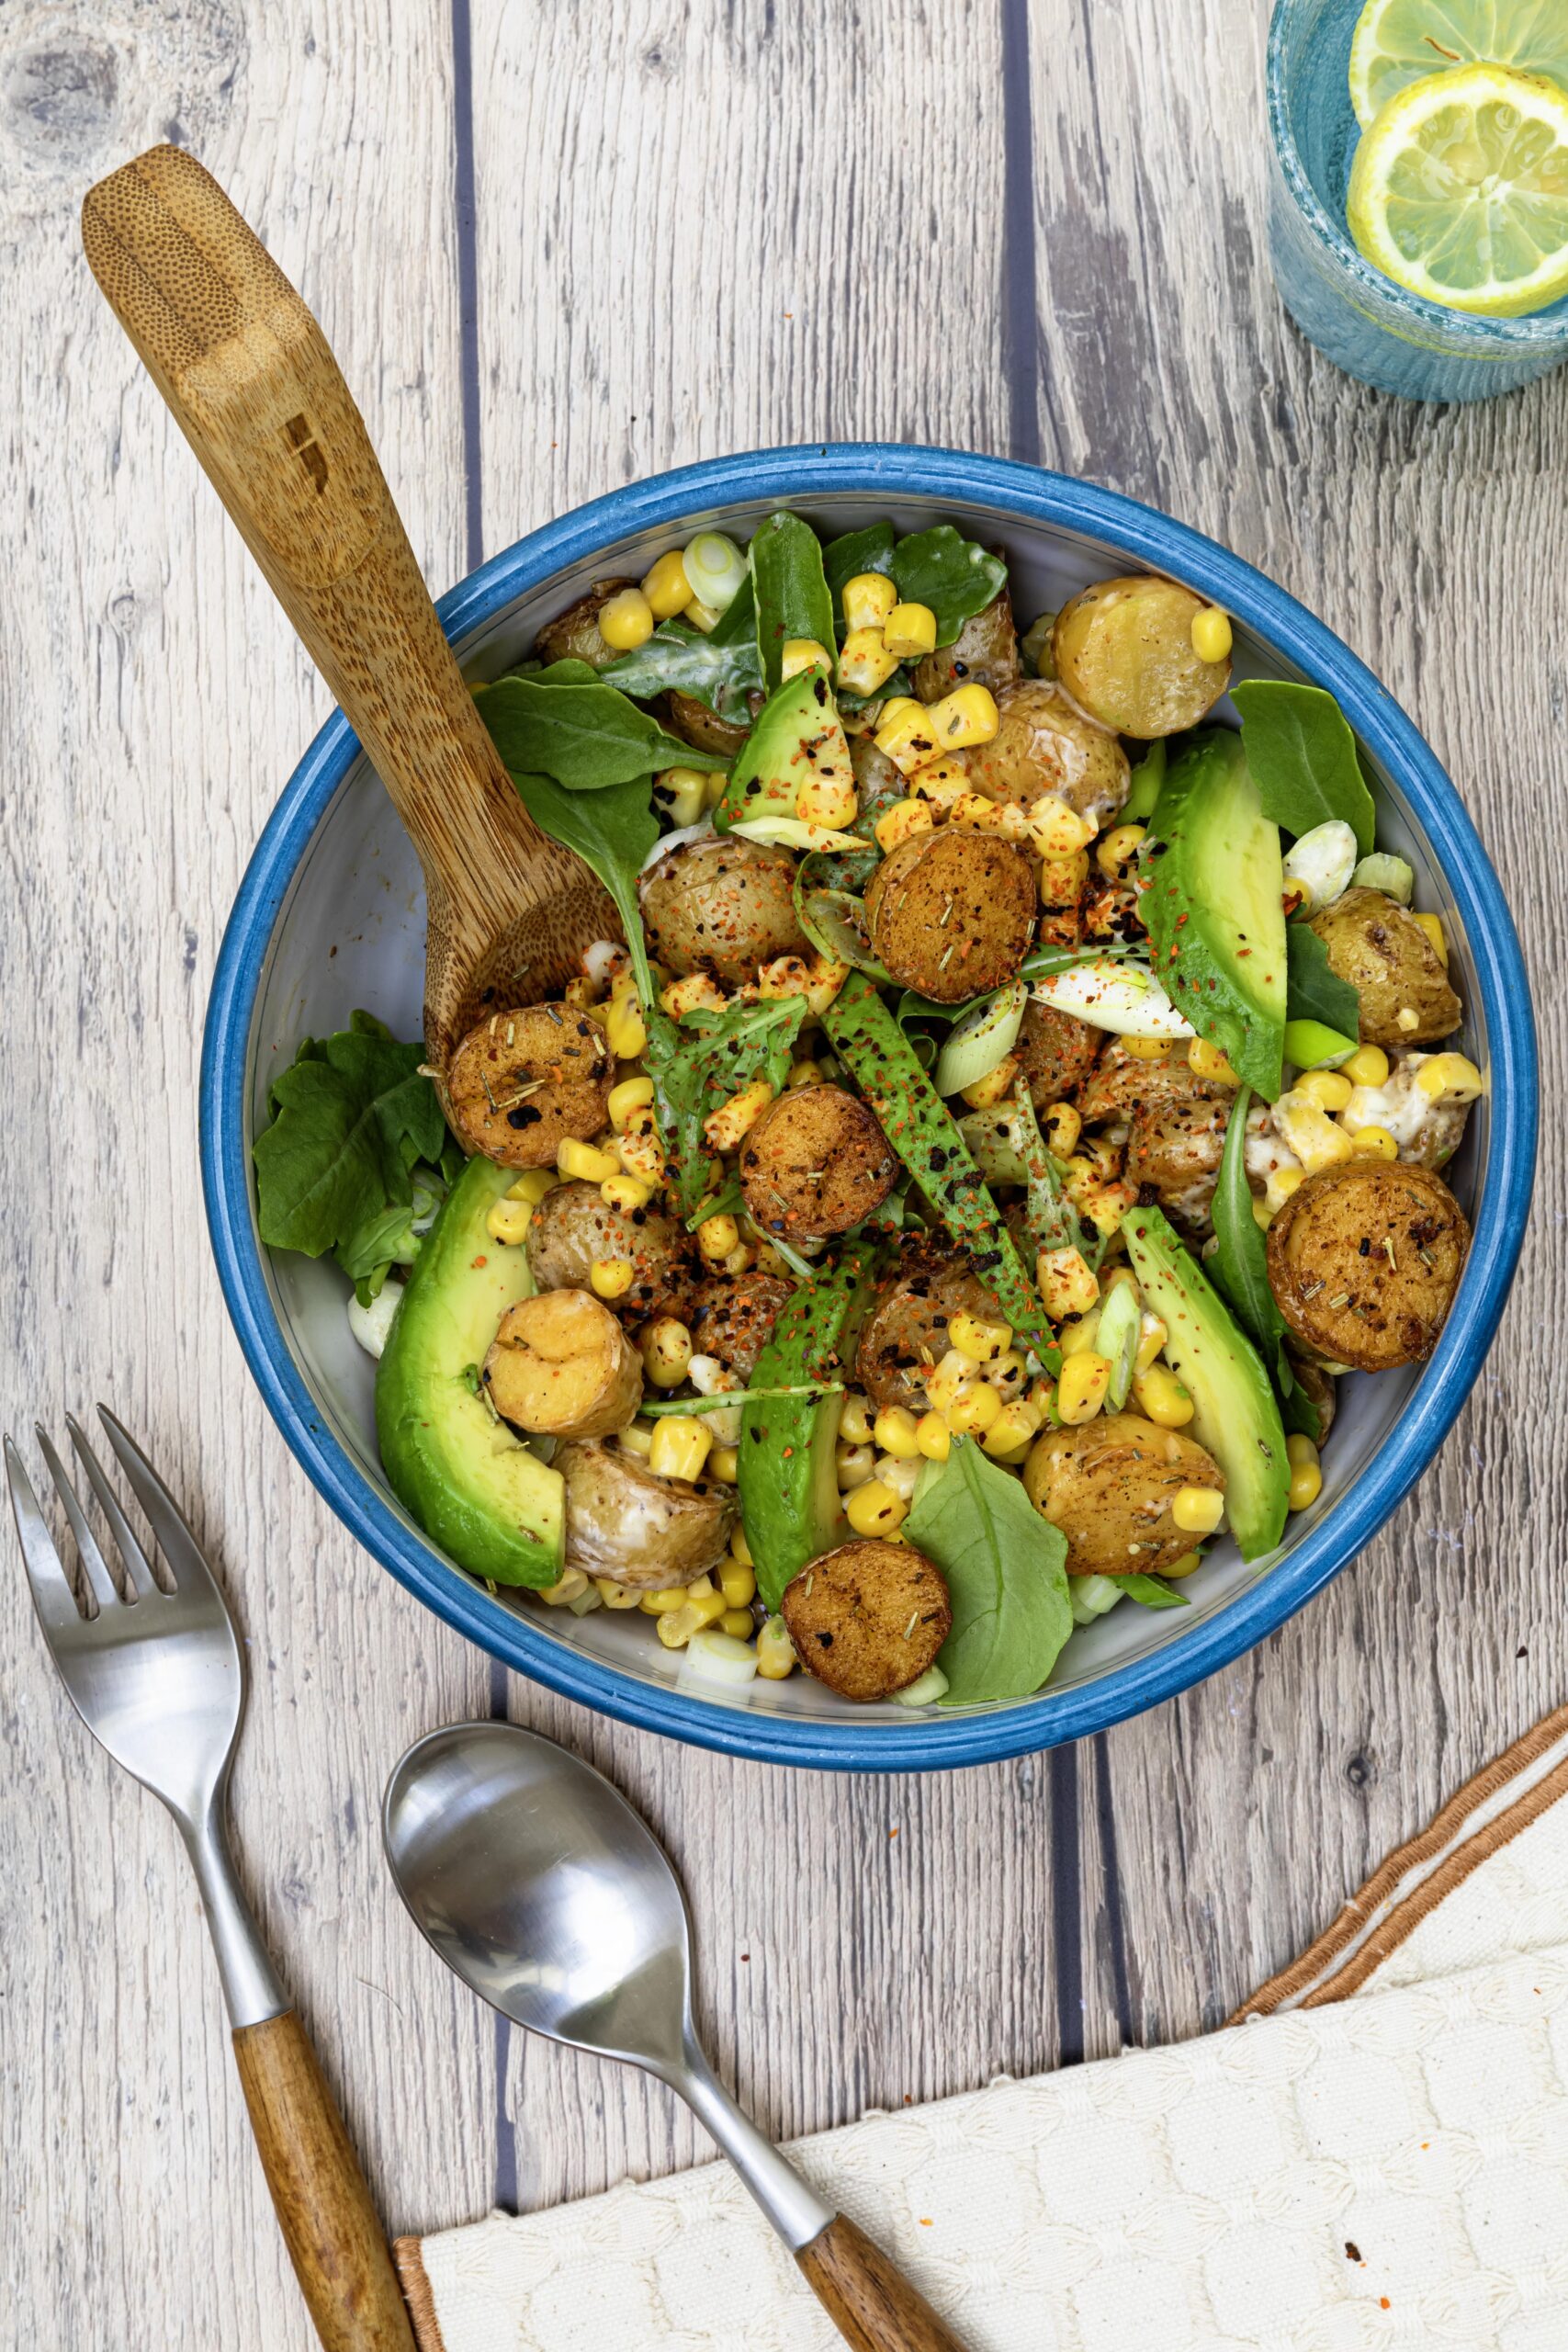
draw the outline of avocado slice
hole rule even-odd
[[[534,1289],[525,1250],[491,1240],[485,1228],[488,1211],[516,1180],[516,1171],[476,1157],[465,1166],[422,1247],[379,1362],[374,1398],[381,1460],[393,1492],[427,1534],[464,1569],[496,1583],[541,1587],[557,1582],[563,1571],[564,1481],[494,1417],[478,1389],[477,1374],[504,1313]]]
[[[743,1528],[754,1559],[759,1594],[770,1611],[776,1611],[785,1587],[804,1566],[848,1539],[848,1529],[839,1495],[835,1459],[842,1392],[837,1389],[821,1396],[758,1399],[743,1408],[739,1461],[739,1491]],[[872,1250],[851,1245],[833,1272],[798,1289],[784,1308],[755,1364],[750,1384],[758,1388],[842,1380],[841,1368],[870,1292]]]
[[[1239,735],[1226,729],[1201,729],[1169,768],[1151,817],[1144,848],[1139,913],[1152,939],[1155,973],[1200,1035],[1222,1048],[1239,1076],[1270,1102],[1281,1091],[1288,966],[1280,829],[1265,817]]]
[[[1218,1462],[1225,1476],[1227,1518],[1245,1560],[1255,1559],[1278,1546],[1286,1520],[1290,1472],[1280,1412],[1259,1357],[1162,1213],[1152,1207],[1129,1210],[1121,1227],[1143,1295],[1169,1333],[1164,1353],[1192,1397],[1195,1409],[1190,1432]]]
[[[766,818],[795,818],[801,786],[809,777],[856,788],[847,741],[826,673],[814,667],[785,680],[764,704],[734,764],[714,822],[720,832],[738,823]]]

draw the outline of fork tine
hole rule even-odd
[[[33,1601],[45,1635],[52,1651],[57,1635],[82,1626],[81,1611],[18,1452],[8,1434],[5,1437],[4,1449],[11,1503]]]
[[[131,1529],[104,1470],[75,1416],[68,1413],[65,1419],[73,1444],[101,1508],[130,1581],[141,1598],[159,1590],[151,1565],[137,1536]]]
[[[217,1587],[195,1537],[176,1501],[137,1443],[107,1407],[98,1404],[98,1416],[167,1563],[176,1588],[186,1590],[197,1583],[216,1595]]]
[[[42,1424],[35,1424],[35,1432],[61,1502],[64,1509],[87,1580],[100,1609],[117,1607],[120,1600],[104,1556],[83,1511],[64,1465]]]

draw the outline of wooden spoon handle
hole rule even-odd
[[[236,2063],[277,2217],[315,2328],[327,2352],[417,2352],[412,2327],[387,2245],[347,2132],[298,2013],[291,2009],[231,2035]]]
[[[800,2268],[843,2337],[858,2352],[965,2352],[962,2344],[886,2255],[841,2213],[796,2255]]]
[[[216,182],[186,151],[162,145],[94,186],[83,202],[83,243],[97,281],[304,643],[369,754],[416,846],[426,879],[431,937],[427,967],[427,1035],[439,1060],[476,993],[470,966],[512,912],[546,910],[561,894],[582,900],[583,869],[534,826],[501,763],[447,645],[357,408],[314,317]],[[533,994],[571,954],[558,908],[529,942],[538,951]]]

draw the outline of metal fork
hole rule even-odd
[[[123,1600],[64,1465],[41,1425],[35,1431],[73,1538],[94,1612],[83,1614],[16,1445],[4,1439],[11,1501],[37,1614],[58,1673],[77,1713],[102,1747],[166,1805],[177,1825],[199,1886],[231,2023],[234,2055],[278,2221],[318,2335],[330,2352],[415,2352],[410,2323],[368,2188],[301,2020],[281,1986],[239,1883],[227,1842],[224,1802],[246,1691],[243,1657],[228,1608],[186,1521],[156,1471],[114,1415],[99,1405],[102,1426],[154,1536],[175,1589],[164,1592],[99,1460],[74,1417],[66,1417],[72,1442],[118,1551],[130,1590]]]

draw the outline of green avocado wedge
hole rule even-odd
[[[721,831],[749,820],[795,817],[801,786],[810,778],[840,786],[852,794],[856,786],[845,734],[826,671],[814,666],[783,682],[764,705],[737,756],[720,804],[715,813],[715,827]]]
[[[479,1157],[467,1163],[426,1238],[396,1314],[378,1371],[375,1397],[379,1454],[393,1492],[427,1534],[465,1570],[499,1584],[545,1587],[562,1574],[565,1488],[559,1473],[545,1465],[490,1409],[478,1392],[477,1374],[503,1315],[534,1288],[523,1248],[496,1243],[486,1232],[486,1214],[515,1180],[515,1171]]]
[[[1219,728],[1200,730],[1168,769],[1142,850],[1139,912],[1154,944],[1154,972],[1199,1035],[1223,1049],[1240,1078],[1270,1102],[1281,1091],[1288,968],[1279,826],[1265,817],[1238,733]]]
[[[1158,1208],[1130,1210],[1120,1227],[1145,1302],[1168,1327],[1165,1356],[1191,1396],[1195,1409],[1190,1433],[1216,1459],[1226,1477],[1226,1514],[1244,1559],[1250,1561],[1273,1550],[1280,1541],[1286,1521],[1290,1471],[1280,1411],[1259,1356]]]
[[[757,1400],[743,1408],[739,1454],[739,1493],[743,1528],[754,1559],[759,1595],[770,1611],[776,1611],[785,1586],[807,1563],[849,1539],[839,1492],[835,1459],[842,1386],[824,1396]],[[873,1250],[850,1246],[834,1272],[799,1289],[783,1308],[753,1370],[750,1384],[760,1388],[844,1380],[841,1367],[870,1292]]]

